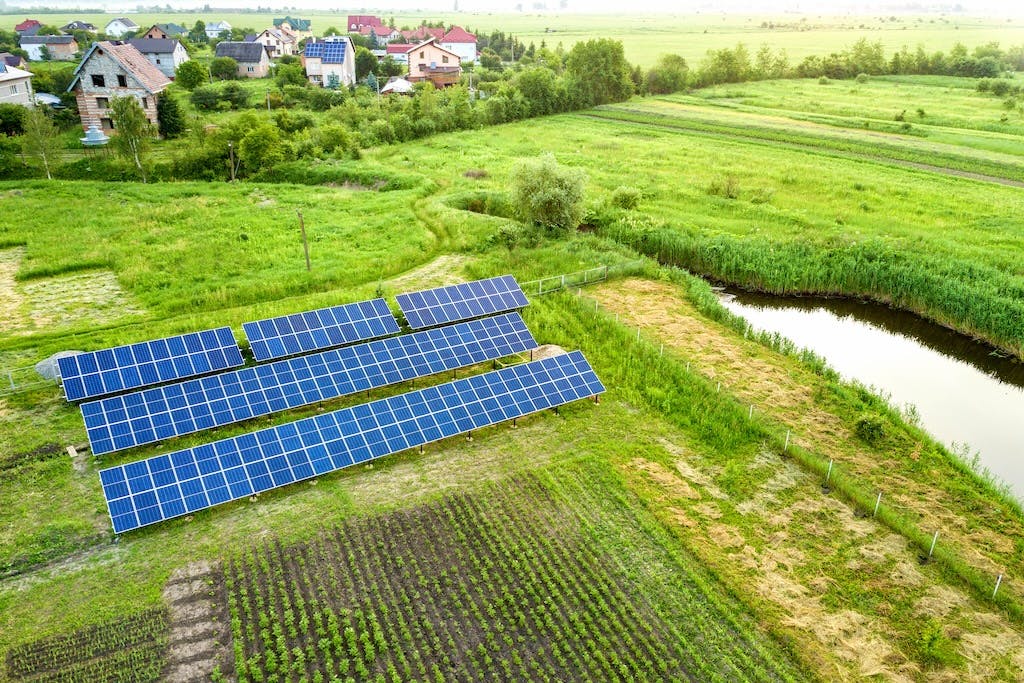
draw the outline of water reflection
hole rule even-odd
[[[981,464],[1010,485],[1018,499],[1024,500],[1024,444],[1020,422],[1024,414],[1024,363],[1002,356],[985,345],[913,315],[874,304],[845,299],[783,298],[755,294],[727,292],[722,294],[723,305],[747,319],[755,328],[779,333],[825,358],[842,376],[859,381],[889,395],[896,405],[912,404],[917,410],[923,426],[944,444],[968,444],[971,453],[979,452]]]

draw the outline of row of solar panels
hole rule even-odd
[[[242,355],[229,327],[215,329],[60,358],[58,364],[67,401],[75,401],[108,395],[221,371],[243,365]],[[263,362],[388,336],[399,332],[399,326],[384,299],[371,300],[246,323],[243,327],[255,359]],[[522,308],[529,303],[512,275],[483,280],[399,295],[397,300],[412,329],[417,330]]]
[[[605,389],[579,350],[399,395],[120,466],[103,469],[99,475],[115,532],[121,533],[421,445],[602,393]]]

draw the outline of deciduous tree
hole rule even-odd
[[[136,98],[129,96],[124,97],[116,97],[110,100],[111,117],[116,134],[112,138],[112,143],[119,154],[133,162],[140,174],[142,182],[146,183],[145,160],[154,132],[154,128]]]

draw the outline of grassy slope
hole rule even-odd
[[[785,49],[793,62],[810,55],[827,54],[862,37],[882,43],[888,54],[906,45],[913,49],[921,43],[929,53],[947,49],[957,40],[972,48],[996,40],[1004,46],[1024,44],[1024,22],[1017,20],[971,18],[899,17],[894,20],[858,16],[832,17],[817,15],[753,16],[713,14],[682,15],[492,14],[494,13],[394,13],[395,24],[414,26],[425,20],[456,23],[482,33],[497,30],[513,33],[527,44],[546,42],[552,49],[560,42],[568,50],[575,42],[599,36],[622,40],[629,60],[648,67],[663,53],[679,54],[695,64],[711,49],[730,47],[742,41],[755,51],[762,43]],[[143,27],[169,20],[190,28],[198,18],[207,23],[225,19],[234,27],[264,28],[276,14],[234,13],[198,14],[168,14],[138,13],[130,17]],[[321,32],[331,26],[343,28],[348,14],[316,12],[291,12],[312,20],[313,31]],[[114,15],[62,13],[37,16],[42,22],[60,25],[77,18],[103,27]],[[0,23],[9,28],[26,18],[22,13],[0,15]],[[781,28],[762,28],[762,24],[772,22]]]

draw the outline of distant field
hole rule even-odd
[[[588,15],[584,14],[398,13],[393,15],[398,26],[416,25],[425,19],[459,24],[481,33],[499,30],[516,34],[525,44],[546,42],[552,49],[560,43],[567,49],[579,41],[603,36],[623,41],[627,59],[645,66],[654,63],[660,54],[680,54],[693,64],[698,62],[708,50],[733,46],[740,41],[755,49],[763,44],[786,50],[791,61],[798,61],[809,55],[826,55],[862,38],[881,42],[888,54],[906,44],[912,48],[920,44],[928,51],[947,51],[957,40],[970,48],[995,41],[1006,47],[1024,43],[1024,20],[959,17],[899,17],[882,19],[877,17],[804,15],[751,16],[708,14],[678,15]],[[170,21],[191,27],[198,18],[206,22],[226,20],[235,27],[263,28],[276,14],[244,13],[178,14],[141,13],[128,15],[144,28],[159,21]],[[41,21],[61,25],[77,18],[103,27],[115,14],[86,14],[70,13],[39,15]],[[299,16],[312,19],[314,33],[332,26],[343,29],[348,13],[298,12]],[[26,17],[23,12],[0,15],[0,25],[9,28]]]

